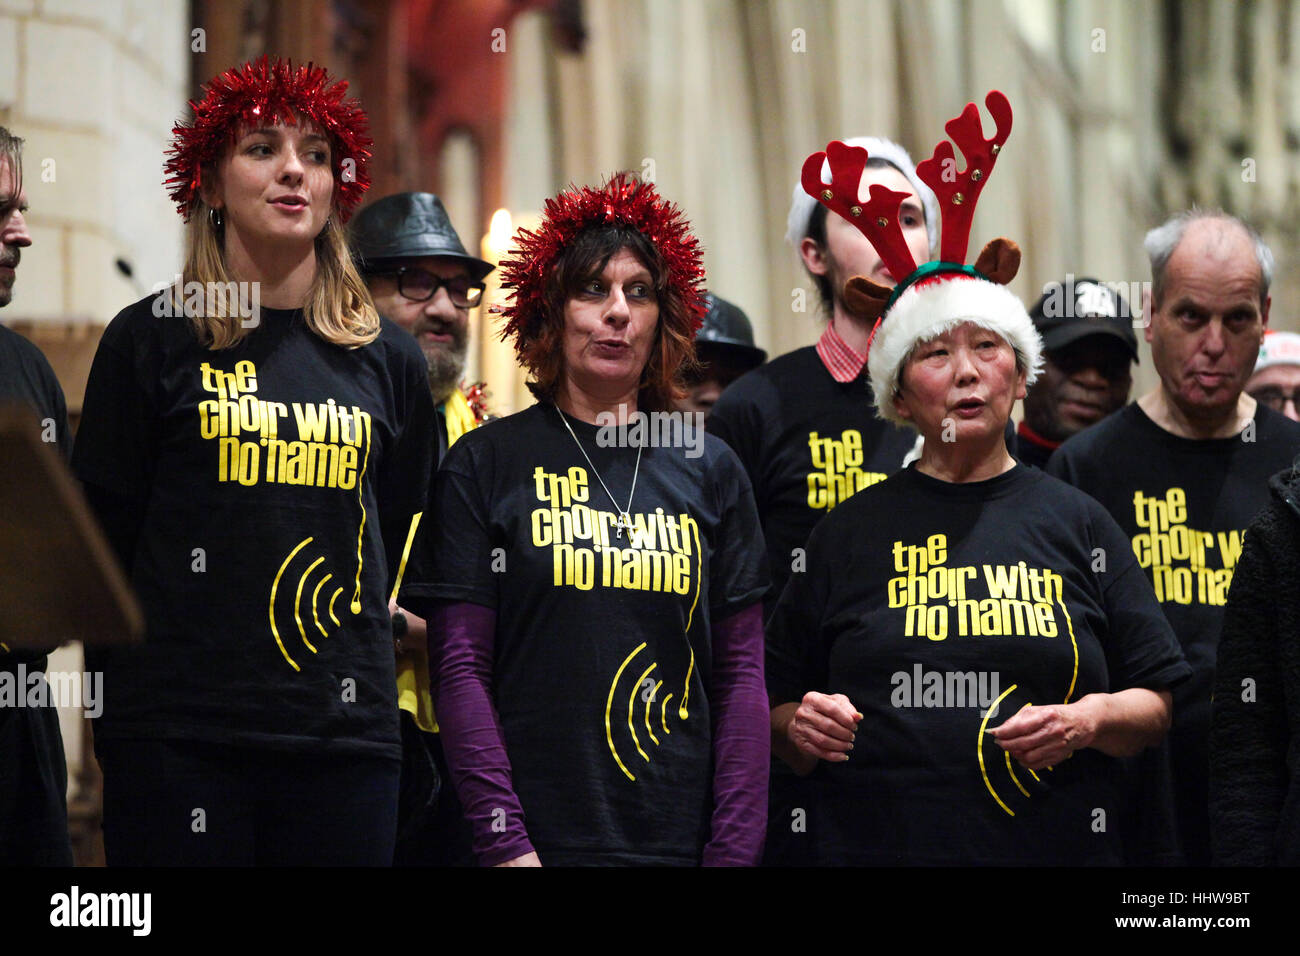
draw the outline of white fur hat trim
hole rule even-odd
[[[1027,374],[1027,385],[1035,381],[1042,366],[1042,344],[1040,336],[1021,301],[1005,287],[994,282],[965,276],[955,276],[942,281],[912,286],[903,293],[886,315],[871,344],[868,360],[868,368],[879,416],[901,425],[911,424],[897,414],[893,401],[901,367],[916,344],[929,340],[967,322],[996,333],[1012,346]]]

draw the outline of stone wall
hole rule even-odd
[[[25,139],[24,173],[33,246],[24,252],[12,302],[2,317],[5,322],[105,322],[158,281],[170,279],[179,264],[181,227],[162,185],[162,164],[171,126],[185,111],[191,43],[187,0],[0,0],[0,122]],[[121,257],[135,269],[135,284],[122,275],[115,263]]]

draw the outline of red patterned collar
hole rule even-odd
[[[1023,438],[1032,443],[1043,448],[1053,450],[1059,447],[1062,443],[1049,440],[1041,436],[1034,431],[1023,421],[1018,425],[1017,432],[1018,436]]]
[[[816,345],[817,354],[835,381],[843,384],[851,382],[859,377],[867,361],[866,354],[859,353],[844,341],[834,328],[833,322],[829,322]]]

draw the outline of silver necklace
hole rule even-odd
[[[619,538],[623,537],[625,530],[630,530],[632,524],[630,516],[630,509],[635,490],[643,444],[639,444],[633,480],[626,509],[619,511],[616,526],[616,533]],[[589,466],[614,506],[618,510],[618,504],[580,442],[562,410],[555,406],[563,423],[582,453]]]

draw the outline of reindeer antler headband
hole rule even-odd
[[[174,125],[165,182],[181,216],[187,221],[201,192],[203,167],[214,165],[242,128],[250,128],[282,122],[295,125],[301,115],[319,127],[330,143],[335,180],[334,200],[342,220],[346,221],[370,185],[368,165],[374,140],[369,136],[367,117],[356,98],[346,98],[347,81],[333,82],[325,70],[310,64],[296,69],[291,62],[266,57],[223,72],[205,85],[202,101],[190,101],[194,122]]]
[[[918,266],[908,249],[897,214],[905,195],[874,183],[867,203],[859,202],[860,181],[869,156],[867,150],[835,142],[806,159],[802,172],[803,189],[828,208],[854,225],[871,243],[898,284],[893,290],[861,276],[850,279],[844,291],[845,306],[858,318],[876,321],[869,342],[868,366],[881,417],[902,423],[892,405],[900,367],[915,343],[934,337],[963,322],[973,321],[1000,334],[1016,349],[1032,383],[1041,365],[1041,341],[1020,300],[1003,287],[1015,277],[1020,263],[1019,247],[1003,237],[986,244],[973,266],[965,263],[975,206],[1012,127],[1012,112],[1007,98],[995,89],[984,99],[997,129],[993,137],[985,140],[978,109],[972,102],[944,128],[964,154],[965,170],[959,173],[952,143],[942,140],[931,157],[917,165],[917,176],[938,196],[942,225],[940,259]],[[831,183],[821,181],[822,165],[830,166]]]

